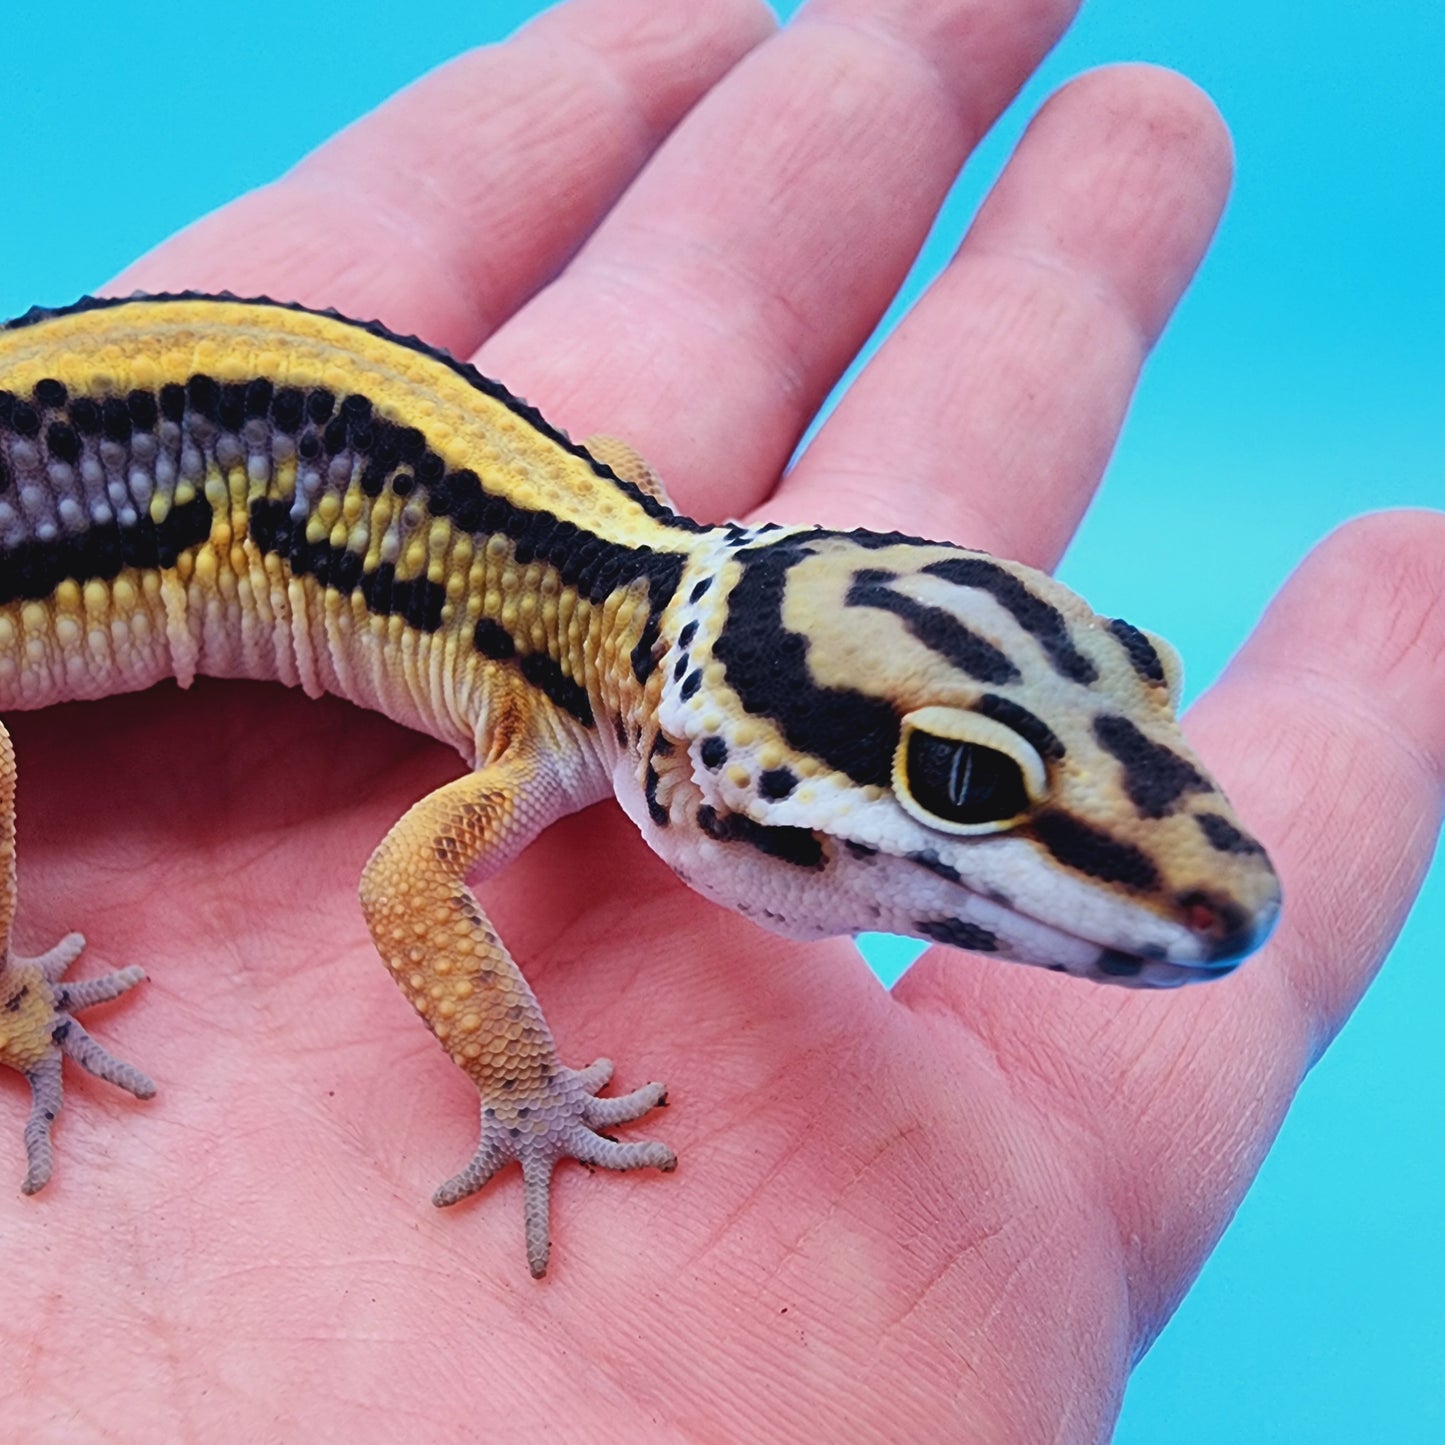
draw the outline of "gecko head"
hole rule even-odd
[[[980,553],[893,535],[813,532],[768,535],[734,548],[719,590],[692,618],[695,660],[710,683],[690,699],[664,692],[665,726],[690,740],[695,778],[707,802],[767,829],[802,830],[831,845],[814,886],[786,893],[785,930],[807,935],[875,929],[905,933],[1130,986],[1166,986],[1225,974],[1268,936],[1281,899],[1273,867],[1184,739],[1177,722],[1180,664],[1169,644],[1122,621],[1103,618],[1045,574]]]

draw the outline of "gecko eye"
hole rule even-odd
[[[959,834],[995,833],[1021,817],[1045,793],[1047,778],[1042,760],[1031,745],[996,720],[975,713],[933,706],[906,715],[893,771],[894,792],[905,809],[928,826]]]
[[[912,799],[927,812],[947,822],[969,825],[997,822],[1015,817],[1027,809],[1028,802],[1021,772],[1016,762],[1006,754],[970,742],[941,738],[917,730],[911,734],[905,764],[907,785]]]

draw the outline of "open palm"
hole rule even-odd
[[[126,1002],[88,1017],[99,1038],[156,1077],[160,1096],[143,1105],[71,1073],[53,1184],[32,1201],[0,1189],[0,1353],[7,1362],[6,1429],[17,1438],[648,1438],[1094,1440],[1108,1432],[1129,1368],[1182,1295],[1251,1179],[1301,1077],[1357,1000],[1403,919],[1439,828],[1445,753],[1445,517],[1414,513],[1354,524],[1309,558],[1190,725],[1191,738],[1280,866],[1288,905],[1274,944],[1226,983],[1167,996],[1112,991],[934,949],[888,995],[847,943],[785,943],[689,894],[609,805],[554,826],[482,899],[539,993],[568,1064],[611,1054],[623,1089],[664,1078],[675,1106],[638,1128],[679,1150],[676,1176],[558,1174],[552,1275],[527,1277],[516,1170],[451,1212],[426,1201],[473,1147],[474,1098],[377,963],[354,896],[364,859],[404,808],[458,769],[455,756],[370,714],[260,686],[208,683],[11,719],[21,766],[21,947],[38,950],[72,927],[92,940],[76,977],[139,961],[152,980]],[[1175,75],[1126,67],[1077,80],[1044,108],[952,265],[866,371],[793,473],[775,482],[809,418],[890,300],[960,162],[1067,22],[1071,0],[822,0],[779,37],[753,1],[575,0],[500,49],[468,55],[396,98],[269,187],[209,218],[137,265],[115,289],[222,289],[337,307],[469,355],[575,434],[621,434],[657,466],[684,511],[906,529],[1048,566],[1065,544],[1104,466],[1143,356],[1199,260],[1228,186],[1229,144],[1208,102]],[[0,1084],[11,1169],[19,1181],[23,1085]]]

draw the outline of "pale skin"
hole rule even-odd
[[[374,716],[270,687],[210,684],[9,718],[20,761],[20,948],[34,954],[74,927],[91,939],[75,978],[138,962],[152,981],[85,1019],[95,1036],[155,1077],[159,1097],[143,1105],[70,1069],[53,1183],[34,1200],[0,1188],[0,1326],[10,1434],[173,1435],[423,1437],[1093,1440],[1107,1437],[1129,1370],[1182,1297],[1250,1182],[1301,1079],[1367,987],[1403,920],[1438,834],[1445,771],[1445,517],[1415,512],[1353,523],[1306,559],[1187,730],[1281,870],[1288,904],[1274,942],[1229,981],[1165,996],[1110,990],[933,948],[889,996],[846,941],[804,946],[780,941],[689,893],[609,804],[553,827],[482,899],[540,996],[567,1063],[616,1058],[619,1090],[663,1078],[673,1105],[644,1126],[679,1152],[675,1176],[558,1172],[551,1276],[526,1277],[515,1169],[456,1210],[427,1203],[474,1145],[474,1098],[377,962],[354,886],[375,843],[411,804],[458,771],[455,756]],[[1179,76],[1134,66],[1084,76],[1045,105],[956,257],[782,484],[776,480],[809,416],[889,300],[955,169],[1070,16],[1068,0],[831,0],[778,37],[753,1],[578,0],[499,50],[465,56],[358,123],[279,182],[212,216],[132,267],[115,289],[227,288],[339,307],[469,355],[575,434],[620,434],[652,461],[686,511],[904,529],[1051,565],[1098,483],[1141,362],[1205,249],[1229,184],[1231,147],[1211,103]],[[0,1079],[8,1168],[19,1184],[25,1086]]]

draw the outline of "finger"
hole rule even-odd
[[[1191,717],[1191,732],[1225,758],[1282,871],[1287,896],[1285,925],[1261,979],[1284,986],[1281,1008],[1297,1019],[1305,1035],[1303,1065],[1314,1063],[1351,1013],[1402,925],[1436,845],[1445,786],[1445,513],[1401,510],[1365,518],[1346,526],[1315,550],[1269,610],[1249,644]],[[1230,729],[1243,717],[1251,724],[1247,736]]]
[[[1142,362],[1199,263],[1226,197],[1232,167],[1228,136],[1210,100],[1181,76],[1149,66],[1120,66],[1088,74],[1058,91],[1034,120],[950,265],[858,378],[767,510],[770,518],[916,530],[1047,567],[1055,562],[1077,524],[1110,455]]]
[[[922,6],[909,0],[816,0],[792,25],[750,55],[690,116],[560,279],[487,344],[479,360],[484,369],[506,378],[577,436],[599,431],[623,437],[655,465],[684,510],[713,517],[745,511],[772,484],[810,417],[896,292],[962,160],[1068,22],[1076,0],[959,0]]]
[[[429,74],[333,138],[283,177],[210,215],[151,252],[113,282],[110,291],[199,289],[297,300],[388,324],[464,356],[561,267],[679,119],[773,26],[759,0],[723,0],[699,7],[680,0],[575,0],[543,15],[504,44],[474,50]]]
[[[1055,1120],[1084,1177],[1109,1202],[1118,1238],[1128,1241],[1126,1262],[1141,1343],[1153,1337],[1207,1255],[1259,1166],[1302,1077],[1343,1023],[1394,941],[1431,858],[1445,807],[1445,514],[1399,512],[1354,522],[1323,543],[1297,571],[1227,674],[1190,715],[1190,735],[1277,863],[1286,902],[1271,946],[1226,981],[1165,997],[1065,990],[1053,979],[953,967],[930,955],[897,993],[908,1002],[945,999],[949,1009],[986,1033],[1004,1068],[1032,1082],[1042,1117]]]
[[[1202,994],[1195,1019],[1173,1019],[1162,1050],[1140,1048],[1120,1101],[1121,1114],[1144,1123],[1136,1133],[1146,1165],[1134,1181],[1120,1180],[1125,1226],[1138,1226],[1143,1277],[1155,1283],[1136,1308],[1144,1338],[1152,1338],[1196,1272],[1263,1160],[1301,1078],[1341,1027],[1392,946],[1431,859],[1445,806],[1445,515],[1401,512],[1361,520],[1329,539],[1302,565],[1226,677],[1190,719],[1204,755],[1217,758],[1245,817],[1257,824],[1281,873],[1286,902],[1276,942],[1228,988]]]

